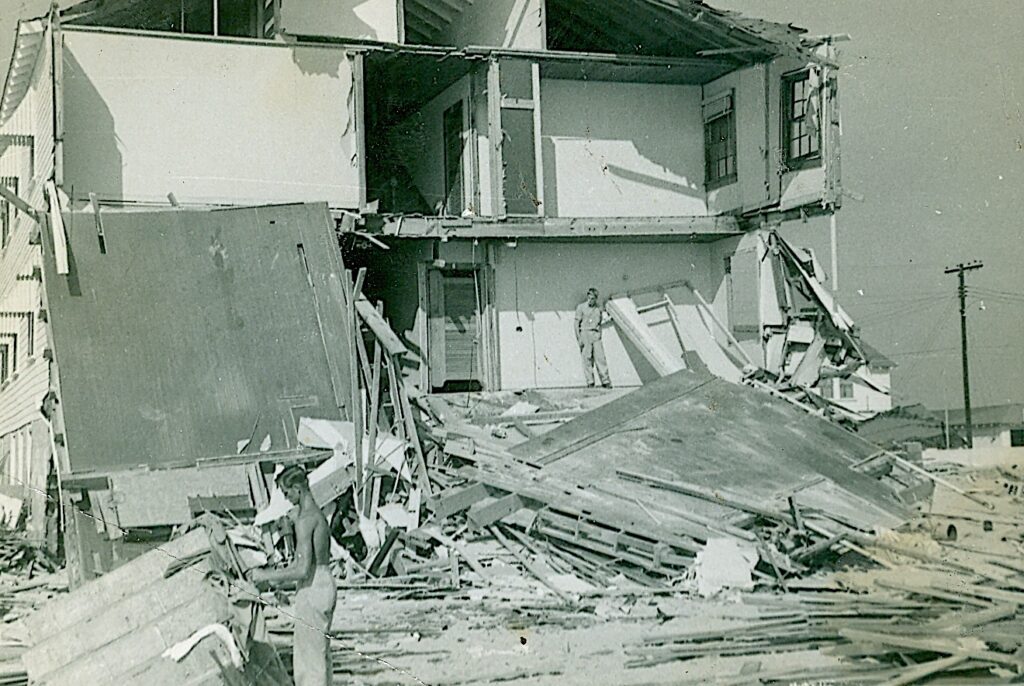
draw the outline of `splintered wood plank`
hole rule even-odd
[[[356,309],[359,315],[374,334],[390,355],[396,356],[408,353],[408,349],[383,317],[367,299],[360,299],[355,302]]]
[[[35,644],[102,611],[114,603],[135,594],[163,577],[168,566],[182,559],[188,558],[208,550],[210,545],[208,535],[204,529],[196,529],[181,537],[162,544],[132,561],[82,586],[71,594],[51,601],[23,620],[23,625],[31,644]]]
[[[513,493],[499,498],[487,499],[474,504],[469,510],[468,517],[477,527],[487,528],[512,514],[522,508],[524,504],[518,495]]]
[[[428,507],[433,511],[436,518],[442,520],[469,508],[478,502],[490,497],[486,487],[479,482],[466,487],[460,487],[440,493],[428,501]]]
[[[155,686],[219,686],[233,683],[224,679],[220,665],[231,665],[231,660],[229,651],[221,640],[215,636],[208,636],[200,641],[185,658],[178,662],[159,656],[153,658],[120,677],[123,684],[145,684]]]

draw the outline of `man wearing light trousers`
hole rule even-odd
[[[595,287],[587,290],[587,300],[577,306],[575,313],[575,328],[576,338],[580,349],[584,372],[584,376],[588,387],[593,387],[595,383],[593,370],[596,366],[599,381],[603,387],[610,388],[611,384],[606,357],[601,338],[601,326],[604,316],[604,306],[598,302],[599,293]]]

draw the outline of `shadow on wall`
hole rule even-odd
[[[589,196],[596,202],[619,209],[623,215],[638,216],[657,214],[703,214],[706,210],[706,194],[703,184],[703,130],[699,110],[699,91],[686,86],[581,82],[553,78],[542,89],[545,105],[542,126],[542,143],[546,212],[550,216],[579,215],[581,203]],[[646,108],[637,112],[637,100],[647,98]],[[604,211],[583,211],[583,216],[600,216]],[[591,101],[602,101],[602,109],[588,106]],[[644,198],[645,191],[655,191],[653,198]],[[607,192],[621,197],[599,197]],[[600,191],[588,184],[601,184]]]
[[[72,50],[66,48],[63,53],[64,96],[65,112],[64,157],[64,187],[73,199],[86,197],[93,192],[102,200],[123,200],[123,162],[114,118],[106,103],[73,54]]]
[[[289,0],[281,5],[283,31],[292,36],[310,35],[361,38],[386,41],[390,38],[381,35],[381,26],[369,23],[364,19],[377,20],[380,24],[388,15],[388,4],[393,11],[394,0],[335,0]]]
[[[299,67],[304,75],[324,75],[334,78],[339,78],[341,64],[348,59],[348,52],[344,50],[321,48],[314,48],[294,46],[291,51],[294,64]],[[350,87],[349,99],[352,99],[352,91]]]

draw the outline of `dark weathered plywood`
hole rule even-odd
[[[807,505],[818,507],[857,527],[870,528],[876,523],[894,527],[908,516],[905,506],[881,483],[850,468],[873,452],[872,446],[821,418],[815,417],[757,390],[685,370],[656,381],[515,448],[513,452],[524,459],[545,464],[538,477],[548,483],[571,483],[612,492],[623,498],[647,501],[653,497],[660,503],[713,517],[722,515],[718,506],[682,495],[627,482],[615,475],[620,468],[667,481],[689,484],[706,490],[725,489],[767,510],[787,511],[787,497],[802,490]]]
[[[70,274],[57,275],[51,239],[45,230],[44,265],[53,343],[59,363],[67,443],[73,471],[161,464],[236,453],[238,442],[253,437],[252,452],[269,434],[273,451],[289,447],[298,415],[341,419],[349,392],[347,327],[341,280],[344,274],[332,224],[324,205],[293,205],[213,211],[104,212],[103,223],[106,253],[101,252],[93,218],[84,214],[67,215]]]

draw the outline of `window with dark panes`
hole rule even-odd
[[[1024,427],[1019,429],[1010,429],[1010,443],[1011,447],[1024,447]]]
[[[705,185],[710,188],[715,188],[737,181],[736,158],[736,125],[732,94],[728,94],[704,103],[705,159]]]
[[[834,396],[834,385],[832,379],[827,379],[822,381],[819,387],[822,397],[828,399],[832,399]]]
[[[821,160],[820,137],[820,125],[821,95],[818,87],[816,71],[809,70],[783,78],[783,141],[786,166],[790,169],[796,169],[817,164]]]
[[[840,398],[845,399],[850,399],[854,398],[854,392],[853,383],[848,381],[841,381],[839,386],[840,394]]]

